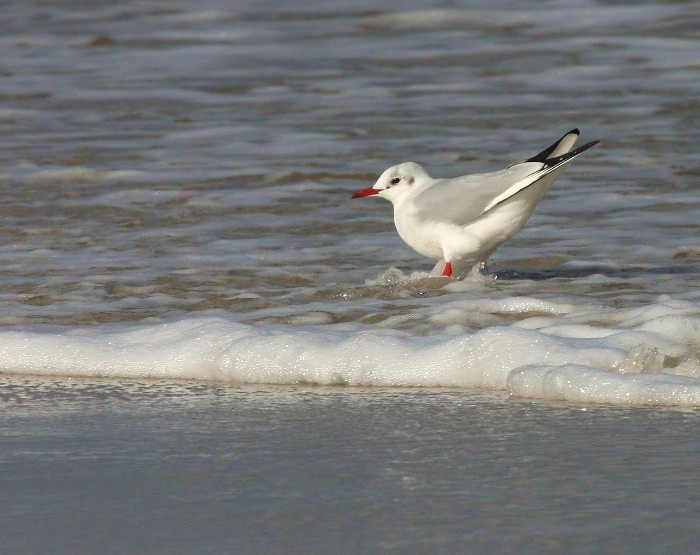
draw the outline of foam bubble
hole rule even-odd
[[[553,400],[597,403],[675,406],[700,406],[700,380],[686,377],[666,374],[638,374],[626,375],[603,371],[586,366],[571,364],[559,366],[528,366],[517,369],[511,373],[508,382],[508,390],[512,396]]]
[[[408,274],[399,269],[394,267],[390,267],[379,274],[376,278],[365,280],[365,285],[370,286],[386,286],[404,284],[426,280],[431,277],[431,274],[427,272],[415,271]]]
[[[509,298],[451,302],[454,313],[446,330],[438,335],[415,337],[391,326],[387,319],[383,327],[354,324],[331,325],[332,316],[321,310],[291,317],[295,325],[248,325],[216,317],[192,317],[177,322],[121,328],[100,326],[50,333],[8,331],[0,333],[0,367],[7,373],[144,378],[178,378],[246,383],[346,385],[351,386],[415,386],[481,388],[507,391],[514,396],[585,402],[697,406],[700,402],[700,363],[698,359],[698,305],[661,298],[654,306],[613,310],[605,307],[578,309],[572,305],[528,298]],[[505,312],[518,318],[473,331],[464,325],[464,314],[479,313],[481,318]],[[527,314],[552,313],[548,325],[536,316],[541,325],[527,327]],[[406,321],[396,320],[393,325],[403,326]]]

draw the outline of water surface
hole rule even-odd
[[[697,413],[654,409],[573,406],[510,401],[499,395],[470,394],[459,390],[254,387],[183,383],[18,378],[3,379],[3,401],[13,414],[3,416],[0,490],[8,501],[0,514],[4,548],[9,551],[168,552],[326,552],[330,551],[491,552],[692,552],[700,539],[697,527]]]
[[[0,545],[11,552],[256,551],[687,552],[697,546],[697,408],[700,404],[700,290],[698,286],[698,15],[689,2],[610,3],[582,1],[505,3],[321,2],[126,1],[117,4],[36,2],[5,5],[0,16],[0,434]],[[551,188],[522,232],[497,250],[486,267],[458,281],[429,277],[433,263],[408,249],[395,234],[389,205],[373,198],[350,202],[351,192],[371,185],[385,168],[403,161],[418,161],[435,177],[492,171],[537,152],[575,126],[585,140],[602,139]]]

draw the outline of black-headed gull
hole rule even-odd
[[[482,262],[501,244],[521,229],[546,191],[574,158],[597,143],[592,141],[572,151],[580,130],[574,129],[550,146],[533,157],[511,164],[502,171],[443,179],[432,179],[420,165],[409,161],[386,169],[372,187],[359,190],[353,194],[352,199],[375,195],[385,198],[393,203],[395,226],[401,238],[410,246],[424,256],[445,261],[443,276],[452,276],[454,263],[465,261]]]

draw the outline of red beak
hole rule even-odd
[[[374,189],[370,187],[371,188],[367,188],[359,190],[354,193],[351,198],[354,199],[378,194],[382,190],[378,189]]]

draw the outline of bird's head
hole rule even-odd
[[[352,199],[376,195],[384,198],[395,204],[403,199],[413,195],[430,178],[423,168],[419,164],[411,162],[407,162],[392,167],[384,171],[376,182],[372,187],[359,190],[352,195]]]

